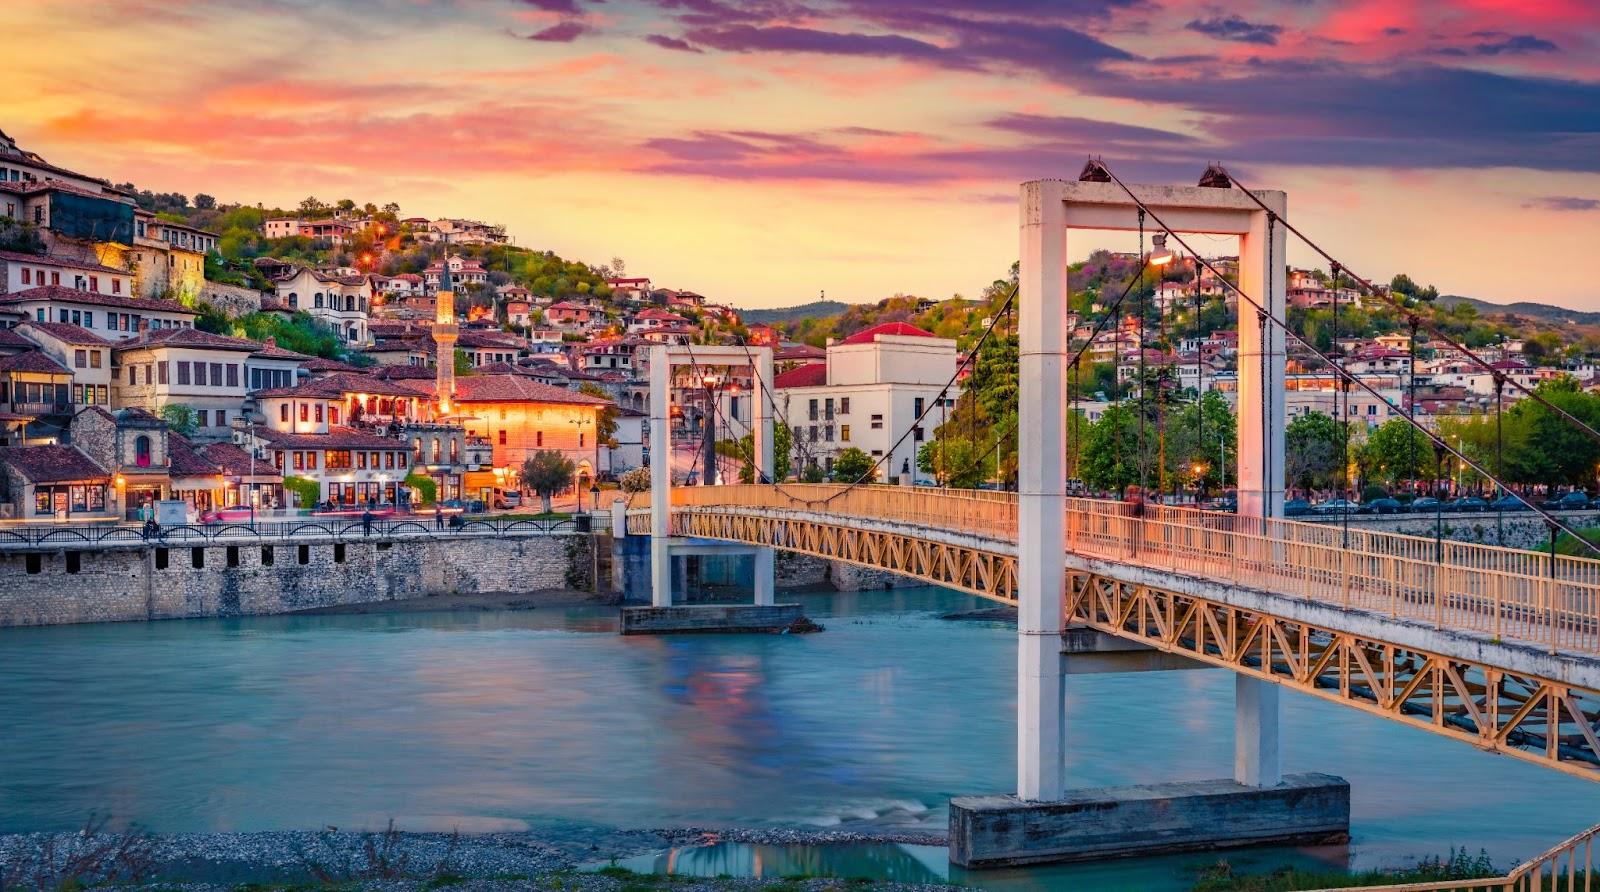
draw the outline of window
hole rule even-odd
[[[89,282],[90,286],[89,291],[98,293],[99,289],[99,285],[98,276],[89,276]]]
[[[135,465],[138,467],[149,467],[151,464],[151,438],[147,435],[139,435],[135,440]]]
[[[222,363],[210,363],[210,378],[212,386],[221,386],[223,383]]]
[[[128,384],[132,386],[137,384],[137,366],[131,365],[127,366],[128,376]]]
[[[585,434],[580,431],[578,435],[578,447],[582,449],[585,445]]]
[[[290,411],[288,402],[280,405],[280,422],[287,423],[290,419]]]
[[[407,468],[407,455],[403,453],[399,453],[396,457],[396,461],[398,468],[403,469]]]
[[[819,437],[819,429],[817,425],[812,425],[809,427],[808,438],[810,442],[817,442]]]
[[[543,431],[535,431],[535,443],[536,447],[543,447]]]
[[[157,363],[159,383],[165,385],[169,383],[169,363],[165,361]]]
[[[340,423],[339,418],[339,406],[330,405],[328,408],[328,416],[329,424],[333,425],[337,425]]]
[[[32,284],[31,273],[31,269],[24,267],[22,270],[21,278],[22,284],[27,285]],[[8,204],[8,217],[13,216],[9,211],[14,208],[14,204]]]
[[[870,416],[869,428],[876,430],[883,428],[883,416],[880,414],[874,414]]]
[[[84,389],[83,385],[75,384],[73,386],[73,400],[74,404],[84,404]],[[92,395],[92,386],[89,391]]]
[[[317,453],[313,452],[309,452],[306,454],[307,466],[307,470],[315,470],[318,465]]]
[[[239,373],[238,375],[239,366],[234,363],[229,363],[226,367],[227,386],[231,388],[239,386]]]
[[[205,362],[193,361],[194,385],[203,386],[207,384],[207,366]]]
[[[90,368],[97,369],[102,368],[102,353],[98,350],[89,350],[89,360]]]
[[[112,294],[121,294],[121,279],[112,279]]]
[[[835,401],[831,398],[825,399],[825,418],[831,421],[834,417]]]
[[[840,427],[840,442],[850,442],[851,438],[850,433],[851,433],[849,424],[842,424]]]
[[[309,421],[309,404],[303,403],[298,404],[299,412],[299,418],[300,422],[305,423]]]
[[[82,369],[87,367],[87,351],[83,349],[76,349],[74,352],[74,367]]]
[[[507,432],[502,428],[498,433],[498,443],[501,445],[507,445]]]
[[[59,271],[51,271],[51,285],[60,285],[60,275]]]
[[[844,415],[850,414],[850,397],[842,397],[840,400],[839,414]]]
[[[223,409],[217,409],[215,412],[215,425],[220,428],[227,427],[227,412]]]
[[[324,418],[324,405],[320,403],[317,403],[314,408],[314,421],[319,424],[323,422]]]
[[[814,421],[818,419],[818,399],[810,399],[808,407],[808,419]]]
[[[177,381],[178,385],[190,385],[190,365],[189,361],[177,361]]]
[[[292,463],[293,469],[298,470],[304,469],[304,454],[296,450],[292,455]]]
[[[922,417],[925,409],[925,400],[921,397],[914,398],[913,411],[913,415],[918,418]]]
[[[913,438],[915,442],[922,442],[924,439],[924,431],[923,427],[919,426],[913,429]]]
[[[209,411],[201,409],[196,411],[197,419],[197,425],[200,427],[206,427],[210,426],[209,421]]]

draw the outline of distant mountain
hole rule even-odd
[[[819,300],[796,306],[779,308],[741,310],[740,314],[745,324],[774,324],[785,323],[799,319],[835,316],[847,310],[851,305],[833,300]]]
[[[1442,306],[1451,307],[1464,302],[1475,307],[1481,315],[1493,315],[1508,314],[1551,323],[1562,324],[1573,323],[1585,325],[1600,325],[1600,312],[1587,312],[1546,304],[1530,302],[1517,302],[1509,304],[1498,304],[1478,299],[1455,295],[1441,295],[1437,300]]]

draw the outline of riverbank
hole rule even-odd
[[[352,615],[431,612],[440,611],[481,611],[528,610],[547,607],[612,606],[620,604],[620,596],[608,592],[599,594],[567,588],[549,588],[522,592],[475,592],[434,594],[388,601],[330,605],[292,611],[293,615]]]
[[[74,888],[92,885],[203,890],[305,885],[394,890],[437,888],[488,889],[558,889],[601,892],[654,886],[706,890],[774,888],[812,890],[842,888],[844,878],[699,878],[636,873],[614,865],[617,861],[688,846],[736,843],[755,845],[945,844],[940,837],[783,829],[720,829],[686,828],[627,830],[575,826],[528,832],[472,834],[411,833],[392,827],[380,832],[323,831],[181,834],[148,834],[137,831],[112,832],[93,826],[73,833],[0,835],[0,887]],[[905,890],[949,887],[855,880],[849,888]]]

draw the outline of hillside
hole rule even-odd
[[[1553,305],[1523,301],[1507,304],[1499,304],[1474,298],[1456,295],[1441,295],[1438,300],[1439,304],[1450,308],[1463,303],[1473,306],[1480,315],[1489,316],[1510,315],[1547,322],[1561,324],[1600,325],[1600,312],[1586,312]]]
[[[757,324],[780,325],[800,319],[833,316],[843,313],[850,305],[843,302],[831,300],[818,300],[790,307],[741,310],[741,315],[747,324]]]

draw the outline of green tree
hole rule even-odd
[[[1347,428],[1334,418],[1319,412],[1310,412],[1294,419],[1287,427],[1285,438],[1286,477],[1291,486],[1306,490],[1331,488],[1341,481],[1340,471],[1344,458],[1344,448]]]
[[[285,477],[283,481],[284,488],[295,495],[299,507],[310,508],[320,501],[321,495],[321,486],[318,481],[304,477],[291,475]]]
[[[598,443],[613,448],[618,444],[615,437],[620,410],[611,394],[599,385],[589,382],[582,382],[579,389],[582,393],[608,401],[608,405],[599,411],[597,421],[597,429]]]
[[[559,452],[551,450],[541,450],[526,458],[520,469],[520,477],[523,484],[541,497],[545,514],[551,513],[551,501],[554,494],[570,486],[575,470],[574,462]]]
[[[1394,418],[1370,432],[1360,451],[1361,462],[1369,480],[1383,481],[1393,487],[1406,480],[1414,480],[1431,475],[1434,462],[1433,446],[1431,440],[1404,418]]]
[[[197,427],[197,413],[193,408],[187,405],[178,403],[170,403],[160,408],[159,415],[173,431],[185,436],[192,435]]]
[[[403,479],[402,484],[417,492],[420,505],[426,507],[434,504],[437,496],[437,484],[432,478],[416,472],[412,472]]]
[[[1139,443],[1137,413],[1130,404],[1117,404],[1107,408],[1099,420],[1085,427],[1079,463],[1079,474],[1089,487],[1121,493],[1129,486],[1139,481],[1140,474],[1138,449]]]
[[[873,470],[874,461],[867,453],[856,447],[849,447],[838,454],[835,458],[832,470],[832,481],[843,483],[854,483],[860,480]]]

